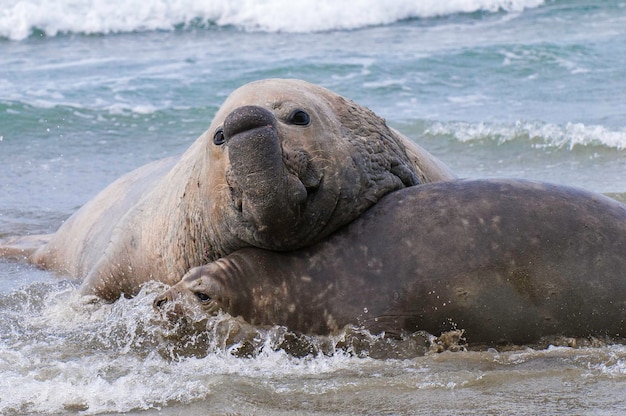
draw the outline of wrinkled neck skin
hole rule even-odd
[[[280,276],[285,276],[285,270],[294,265],[289,259],[285,258],[285,263],[275,263],[274,253],[253,249],[244,249],[218,260],[219,266],[208,275],[213,282],[217,283],[218,303],[219,309],[235,317],[240,316],[252,325],[285,325],[296,330],[301,326],[299,322],[309,314],[308,305],[301,304],[298,309],[290,307],[296,299],[292,282],[288,279],[284,279]]]

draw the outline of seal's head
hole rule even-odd
[[[305,246],[321,239],[355,218],[389,192],[419,183],[404,144],[383,120],[369,110],[323,88],[302,81],[273,79],[250,83],[233,92],[217,113],[205,136],[210,161],[207,173],[212,188],[213,211],[220,219],[217,234],[235,235],[241,247],[248,245],[275,250],[289,250]],[[225,251],[239,247],[227,247]]]
[[[155,298],[153,305],[156,310],[164,310],[175,301],[182,300],[186,303],[199,304],[203,312],[210,316],[216,315],[220,311],[231,313],[237,313],[233,310],[233,306],[244,304],[245,293],[229,289],[229,283],[232,279],[229,270],[219,260],[209,264],[191,269],[179,282],[166,291]],[[175,310],[177,316],[185,313],[183,309]]]

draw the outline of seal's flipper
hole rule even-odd
[[[28,260],[33,253],[48,242],[52,236],[52,234],[47,234],[43,235],[35,235],[16,237],[11,237],[3,239],[0,239],[0,258],[5,258],[15,260]]]

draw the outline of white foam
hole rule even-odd
[[[215,351],[202,357],[165,357],[157,352],[164,331],[152,309],[153,293],[142,292],[135,299],[123,299],[113,304],[89,303],[68,286],[56,291],[51,285],[34,285],[30,289],[3,296],[4,325],[15,325],[10,338],[2,338],[0,346],[0,388],[3,392],[0,402],[0,414],[13,413],[64,414],[71,410],[92,414],[152,409],[166,406],[170,403],[187,403],[207,398],[225,376],[246,379],[266,378],[280,380],[287,378],[298,380],[302,377],[328,374],[353,368],[355,359],[341,354],[330,357],[313,357],[301,360],[290,356],[282,351],[264,350],[259,356],[249,359],[236,358],[226,350]],[[152,290],[163,289],[163,285],[155,283],[147,285]],[[13,302],[20,306],[20,311],[6,311],[14,308],[6,302]],[[38,302],[23,302],[34,296]],[[372,360],[358,360],[364,364]],[[5,315],[11,315],[12,324]]]
[[[434,123],[426,130],[424,134],[450,136],[461,142],[495,141],[499,144],[516,140],[527,140],[535,147],[550,147],[572,149],[577,146],[602,146],[622,150],[626,149],[626,129],[614,130],[598,125],[586,125],[582,123],[568,123],[564,126],[549,123],[518,121],[513,124],[451,122],[447,123],[438,122]]]
[[[497,391],[496,383],[509,375],[517,386],[530,376],[542,383],[556,375],[557,386],[566,378],[576,384],[582,375],[587,386],[597,380],[616,380],[608,388],[618,392],[625,375],[626,349],[621,345],[593,348],[551,347],[545,350],[466,352],[431,354],[414,359],[377,359],[342,353],[296,358],[270,347],[251,358],[237,358],[224,349],[209,349],[207,354],[181,356],[161,354],[166,333],[152,307],[154,296],[165,288],[163,284],[149,283],[134,299],[122,299],[112,304],[90,303],[79,296],[73,284],[56,282],[35,284],[0,296],[0,414],[88,414],[119,413],[197,404],[203,411],[188,414],[207,414],[220,410],[227,413],[230,409],[219,407],[232,399],[226,393],[241,396],[232,408],[240,413],[275,414],[276,405],[300,398],[319,404],[331,398],[330,407],[344,399],[353,405],[370,406],[363,395],[350,402],[356,391],[388,391],[396,397],[425,390],[434,394],[462,388]],[[346,413],[355,409],[346,407]]]
[[[172,30],[176,27],[198,24],[203,25],[235,26],[247,30],[302,32],[353,29],[375,25],[382,25],[412,18],[422,18],[480,11],[496,12],[502,10],[515,12],[542,5],[545,0],[451,0],[444,2],[437,0],[380,2],[376,0],[350,0],[342,2],[331,0],[304,0],[296,2],[288,0],[244,0],[237,2],[226,0],[214,1],[192,0],[60,0],[52,2],[45,0],[4,0],[0,16],[0,37],[16,40],[26,39],[35,28],[50,37],[62,33],[102,34],[124,32],[159,30]]]

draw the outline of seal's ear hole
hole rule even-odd
[[[302,126],[306,126],[310,124],[310,117],[308,113],[303,110],[299,109],[297,109],[291,113],[287,119],[287,123],[288,122],[292,124]]]
[[[213,140],[214,144],[219,146],[224,144],[226,141],[226,139],[224,135],[224,131],[223,128],[218,128],[214,135]]]
[[[205,303],[211,301],[211,297],[207,294],[202,292],[195,292],[195,296],[199,299],[200,302]]]

